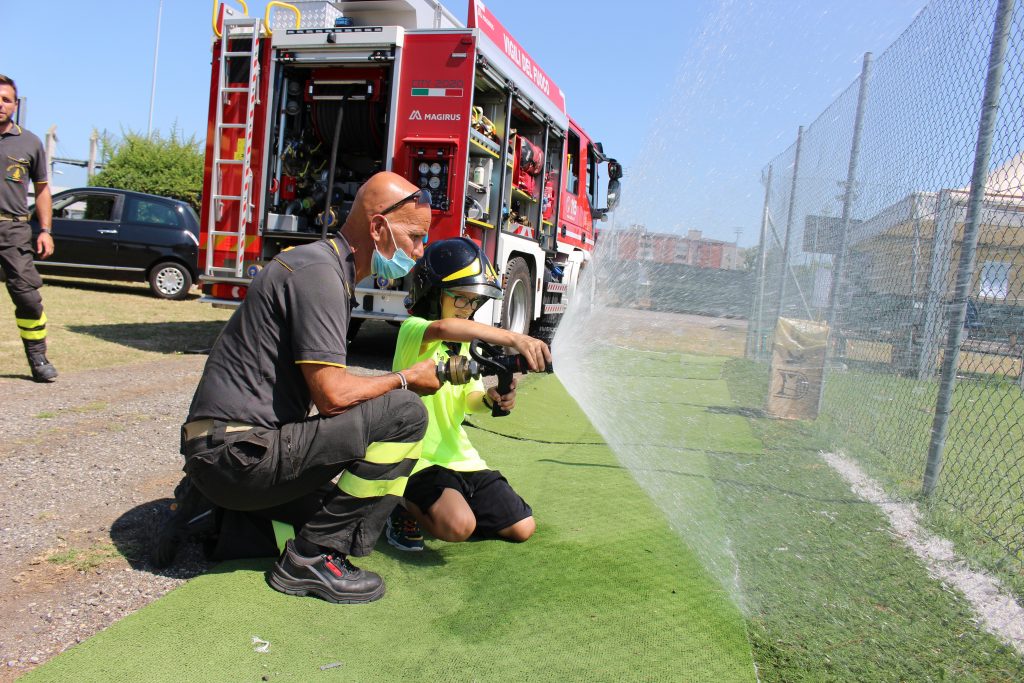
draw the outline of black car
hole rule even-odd
[[[112,280],[147,281],[156,296],[167,299],[185,299],[197,276],[199,223],[197,213],[185,202],[158,196],[124,190],[94,187],[62,191],[53,196],[53,235],[56,253],[48,259],[35,261],[39,273]],[[39,232],[38,222],[33,212],[31,220],[34,236]]]

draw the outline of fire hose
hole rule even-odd
[[[436,373],[439,381],[457,385],[467,384],[471,379],[477,379],[483,376],[496,376],[498,380],[497,390],[500,395],[505,395],[511,391],[514,374],[519,373],[524,374],[530,371],[528,363],[522,355],[506,355],[503,349],[477,339],[469,343],[470,358],[460,355],[454,355],[437,365]],[[509,415],[509,411],[505,411],[496,404],[491,407],[491,414],[496,417]],[[553,366],[549,363],[544,367],[544,372],[553,373]]]

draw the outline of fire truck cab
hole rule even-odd
[[[618,203],[621,168],[567,113],[564,94],[479,0],[471,0],[465,27],[436,0],[349,0],[329,2],[269,3],[263,20],[215,2],[212,78],[203,193],[201,255],[203,300],[217,306],[238,306],[252,277],[281,249],[322,238],[342,227],[360,185],[377,171],[390,170],[429,190],[432,198],[431,241],[465,235],[482,246],[503,278],[504,300],[481,308],[475,319],[549,339],[595,244],[594,218],[601,218]],[[371,277],[357,285],[352,333],[364,319],[399,321],[406,317],[404,282]],[[609,183],[601,209],[599,168],[606,163]]]

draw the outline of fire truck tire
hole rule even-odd
[[[553,340],[555,332],[562,317],[561,315],[550,314],[542,316],[533,322],[531,326],[530,336],[543,341],[550,346]]]
[[[179,300],[183,299],[188,295],[193,283],[193,278],[187,267],[174,261],[166,261],[157,264],[150,271],[148,280],[151,289],[155,296],[162,299]]]
[[[533,304],[533,286],[529,267],[524,259],[519,256],[510,260],[506,269],[505,283],[503,296],[501,322],[503,328],[521,334],[528,334],[532,318]]]

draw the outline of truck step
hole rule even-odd
[[[566,304],[545,304],[543,307],[543,315],[556,314],[561,314],[565,312],[566,308]]]

